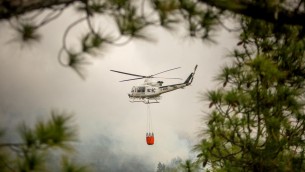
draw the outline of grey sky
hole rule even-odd
[[[219,31],[216,37],[218,44],[204,44],[200,41],[186,39],[182,36],[178,37],[159,28],[154,28],[150,30],[158,42],[154,43],[139,41],[133,41],[122,47],[109,47],[102,57],[92,58],[92,64],[86,67],[88,76],[85,81],[81,80],[73,70],[61,67],[57,60],[57,54],[62,43],[62,37],[64,30],[77,16],[72,12],[66,12],[65,15],[41,29],[43,37],[40,43],[20,50],[20,44],[8,43],[14,33],[4,27],[5,23],[1,23],[0,80],[0,114],[2,127],[14,129],[15,125],[21,121],[25,121],[30,124],[41,118],[48,118],[51,109],[57,109],[75,113],[75,123],[79,126],[80,140],[78,144],[81,149],[80,154],[88,161],[92,159],[91,163],[101,165],[95,169],[119,171],[125,168],[127,162],[146,171],[148,168],[156,168],[158,162],[168,162],[174,157],[188,158],[191,146],[196,143],[197,134],[202,124],[200,121],[204,115],[201,111],[207,108],[206,103],[200,102],[199,93],[213,88],[216,84],[213,80],[216,73],[224,63],[224,57],[236,43],[233,35],[224,31]],[[151,105],[155,142],[155,146],[147,146],[145,142],[147,106],[142,103],[130,103],[127,94],[133,85],[141,85],[143,81],[139,81],[120,83],[118,81],[129,78],[129,76],[111,72],[110,69],[146,75],[177,67],[183,68],[166,73],[161,76],[172,77],[180,77],[184,79],[192,72],[197,63],[198,67],[192,86],[162,95],[161,103]],[[72,33],[69,38],[72,43],[86,31],[86,27],[81,26]],[[170,84],[180,81],[164,80],[164,84]]]

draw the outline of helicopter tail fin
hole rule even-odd
[[[185,81],[184,84],[189,85],[192,83],[194,73],[191,73]]]
[[[194,69],[194,72],[191,73],[185,81],[184,84],[189,85],[192,83],[194,75],[196,71],[198,65],[196,65]]]

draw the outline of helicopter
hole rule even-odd
[[[161,96],[160,95],[165,93],[179,89],[182,89],[191,84],[192,82],[198,65],[196,65],[193,72],[190,74],[184,82],[170,85],[164,85],[163,87],[163,81],[159,81],[155,82],[152,81],[152,78],[173,79],[182,79],[180,78],[172,78],[156,77],[156,75],[177,69],[181,68],[179,67],[178,67],[167,70],[151,75],[146,76],[142,75],[135,74],[123,72],[115,70],[110,70],[110,71],[122,74],[133,76],[137,77],[135,78],[125,80],[121,80],[120,82],[124,82],[128,81],[135,80],[145,79],[143,84],[139,86],[133,86],[131,92],[127,96],[131,99],[130,102],[142,102],[146,104],[154,103],[158,103],[161,98]]]

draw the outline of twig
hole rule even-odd
[[[59,17],[62,13],[64,9],[65,8],[61,8],[57,14],[53,15],[55,12],[58,12],[56,11],[54,11],[48,14],[38,26],[39,27],[40,27],[48,23],[53,20],[54,20]]]

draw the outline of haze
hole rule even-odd
[[[40,29],[43,36],[42,40],[37,44],[21,47],[20,43],[10,41],[14,36],[14,32],[10,30],[6,23],[1,23],[0,34],[1,38],[0,65],[0,104],[1,126],[6,129],[6,138],[12,141],[19,141],[15,128],[22,120],[32,126],[37,119],[48,118],[52,109],[74,113],[74,121],[78,126],[79,136],[78,149],[78,160],[86,162],[98,171],[155,171],[158,162],[168,163],[172,159],[176,157],[187,158],[193,154],[189,152],[197,140],[197,135],[203,125],[202,121],[208,102],[200,102],[200,93],[213,88],[217,84],[213,79],[221,66],[225,64],[225,57],[231,48],[237,44],[233,34],[220,30],[215,38],[218,44],[201,43],[203,41],[187,39],[159,28],[151,28],[148,33],[156,39],[155,43],[140,41],[133,41],[122,47],[109,47],[107,51],[96,57],[91,59],[91,65],[85,66],[87,77],[84,82],[73,70],[60,66],[57,60],[57,54],[61,46],[63,33],[68,24],[73,22],[79,16],[68,10],[62,17],[46,26]],[[182,68],[160,75],[166,77],[180,77],[184,79],[193,71],[195,64],[199,64],[192,86],[162,95],[161,103],[151,105],[151,109],[155,136],[155,145],[151,146],[146,145],[145,139],[147,111],[147,105],[140,103],[130,103],[127,95],[133,85],[143,84],[142,80],[121,83],[117,81],[130,78],[129,76],[111,72],[110,69],[145,75],[153,74],[171,68],[180,67]],[[87,28],[80,26],[69,36],[70,42],[77,47],[76,39],[80,38]],[[164,85],[179,82],[174,80],[164,80]],[[111,30],[108,26],[100,28]]]

